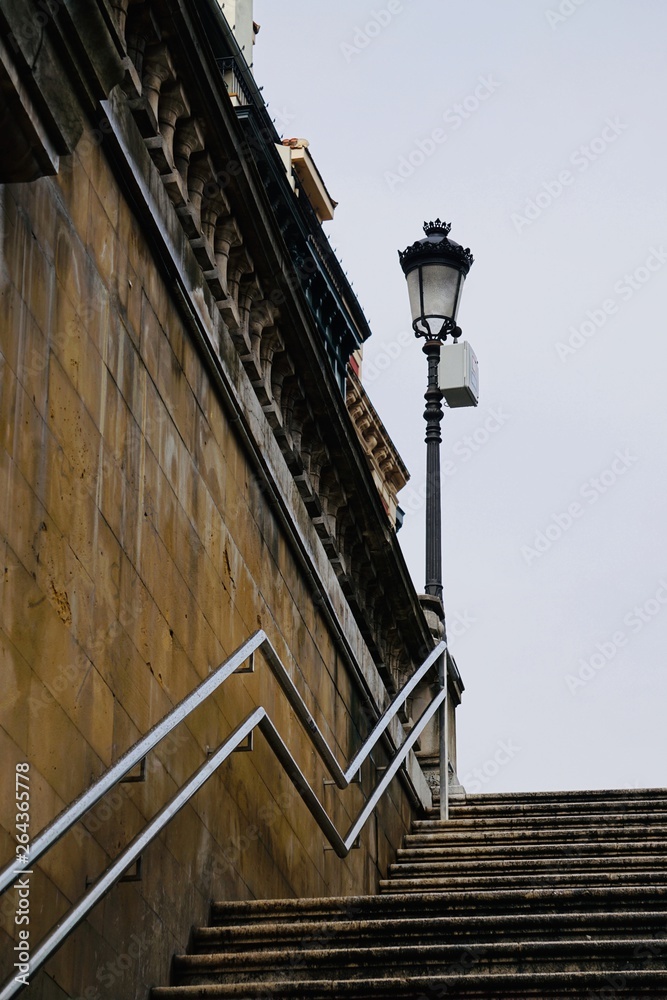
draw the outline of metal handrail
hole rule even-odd
[[[264,645],[264,655],[301,723],[307,731],[335,782],[341,789],[348,786],[385,732],[390,722],[414,688],[446,650],[444,641],[438,644],[387,708],[345,771],[340,766],[332,750],[302,698],[265,632],[259,629],[101,776],[93,785],[52,821],[33,842],[26,858],[13,861],[0,872],[0,894],[9,888],[14,880],[57,842],[162,739],[209,697],[257,649]],[[136,860],[142,851],[243,740],[258,726],[336,853],[342,858],[348,854],[363,826],[430,719],[445,702],[448,687],[445,682],[400,747],[360,814],[343,839],[263,707],[256,708],[231,734],[134,839],[30,957],[30,973],[38,969]],[[0,1000],[8,1000],[26,987],[13,978],[7,983],[0,994]]]
[[[30,958],[30,975],[38,970],[59,947],[68,935],[82,922],[93,907],[100,901],[174,816],[194,795],[233,751],[258,727],[335,851],[342,858],[346,857],[375,806],[404,761],[427,724],[446,699],[447,689],[446,685],[438,693],[422,714],[384,774],[355,822],[351,826],[345,837],[341,836],[264,708],[257,708],[240,724],[178,792],[156,815],[91,887],[84,896],[55,927]],[[0,995],[0,1000],[10,1000],[26,987],[14,978],[6,983]]]
[[[387,726],[415,687],[445,650],[445,642],[441,643],[433,650],[386,710],[346,770],[342,770],[334,754],[266,634],[263,630],[258,630],[144,736],[125,753],[68,807],[59,814],[31,843],[29,855],[11,862],[0,872],[0,895],[4,892],[21,872],[32,865],[78,822],[91,808],[167,735],[205,700],[260,647],[264,646],[264,655],[301,723],[309,734],[329,772],[338,786],[343,789],[348,786],[383,734]]]
[[[388,725],[417,685],[446,650],[446,642],[440,642],[432,651],[382,714],[371,732],[346,769],[342,770],[334,754],[268,638],[265,642],[266,648],[263,652],[292,707],[317,748],[333,779],[341,790],[348,787],[384,733]]]
[[[64,810],[31,842],[29,855],[11,862],[0,871],[0,895],[10,886],[16,876],[33,864],[66,833],[116,784],[167,735],[225,681],[267,638],[265,632],[258,630],[184,699],[98,778],[92,785]]]

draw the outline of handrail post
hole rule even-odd
[[[439,762],[440,784],[440,820],[446,822],[449,818],[449,772],[448,745],[448,699],[446,693],[439,709]],[[445,653],[438,660],[438,675],[439,691],[446,690],[448,682],[447,671],[447,658]]]
[[[449,809],[449,776],[450,734],[449,699],[454,691],[454,707],[458,703],[456,698],[457,688],[450,683],[450,668],[453,662],[447,649],[438,658],[429,682],[418,689],[412,705],[418,707],[431,700],[434,691],[443,694],[443,699],[432,726],[426,733],[418,755],[441,819],[448,819]],[[420,595],[420,602],[435,644],[445,641],[444,612],[440,598],[432,595]]]

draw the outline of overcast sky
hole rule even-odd
[[[374,331],[364,350],[363,382],[413,477],[400,497],[407,516],[399,537],[418,591],[424,588],[424,355],[411,335],[407,293],[396,252],[422,236],[422,221],[440,216],[453,224],[451,236],[475,254],[458,319],[480,362],[480,406],[447,411],[442,425],[444,584],[450,644],[467,688],[459,714],[459,774],[470,792],[667,786],[667,400],[666,383],[667,241],[667,5],[661,0],[365,0],[255,0],[255,19],[262,25],[255,49],[255,74],[282,135],[304,137],[338,206],[334,221],[325,225]]]

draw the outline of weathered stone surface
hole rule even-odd
[[[313,311],[307,303],[277,219],[266,213],[264,186],[198,19],[203,9],[220,21],[219,7],[172,0],[138,3],[121,0],[47,0],[33,17],[18,0],[0,0],[0,112],[4,117],[0,199],[0,513],[1,661],[0,747],[3,763],[30,763],[32,837],[258,628],[265,628],[341,762],[349,760],[389,700],[390,690],[431,650],[428,629],[359,445]],[[346,860],[324,851],[319,829],[260,737],[252,753],[232,756],[144,854],[141,881],[120,884],[76,931],[31,987],[31,996],[97,997],[98,988],[137,998],[166,977],[171,954],[184,948],[192,919],[203,922],[211,896],[235,899],[372,892],[388,866],[416,808],[432,801],[418,762],[412,757]],[[325,769],[258,653],[256,673],[236,677],[147,758],[145,782],[120,784],[35,868],[31,938],[37,942],[252,707],[263,703],[338,826],[345,830],[370,794],[389,751],[406,737],[397,718],[356,785],[343,792],[324,786]],[[13,859],[15,844],[11,781],[0,792],[0,860]],[[14,926],[11,891],[0,902],[1,975],[9,973]],[[352,320],[361,312],[350,292]]]
[[[562,997],[620,996],[663,998],[667,992],[667,790],[645,791],[473,796],[451,805],[451,821],[416,821],[379,896],[214,904],[209,927],[194,929],[189,954],[175,956],[171,987],[154,988],[152,1000],[175,1000],[189,996],[238,997],[272,994],[287,997],[423,997],[474,997],[492,1000],[555,1000]]]

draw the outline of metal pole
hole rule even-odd
[[[447,693],[446,693],[439,709],[439,727],[440,791],[440,820],[445,821],[449,820],[448,761],[448,726]],[[447,653],[440,658],[439,665],[439,680],[440,690],[447,689]]]
[[[440,618],[444,620],[442,573],[440,448],[441,440],[441,424],[443,417],[442,394],[438,384],[438,370],[442,345],[439,339],[427,339],[423,347],[428,363],[428,378],[425,396],[426,405],[424,415],[426,422],[427,469],[426,474],[426,574],[425,593],[438,599]],[[446,691],[438,713],[439,728],[440,792],[440,820],[449,820],[448,785],[447,705],[446,700],[447,678],[446,654],[440,657],[438,664],[438,680],[440,691]]]
[[[440,424],[443,418],[442,398],[438,383],[438,367],[440,358],[441,342],[435,339],[426,341],[423,347],[428,363],[428,379],[425,397],[426,404],[424,415],[426,422],[426,433],[425,438],[427,449],[426,488],[426,573],[425,594],[439,598],[442,602],[441,509],[440,464],[440,449],[441,437]]]

